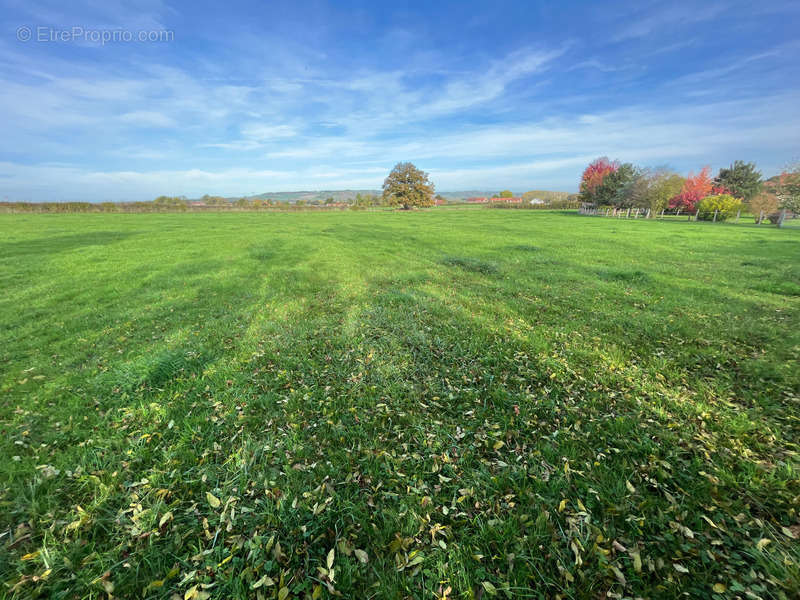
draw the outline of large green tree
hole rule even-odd
[[[628,172],[628,164],[623,164],[609,183],[613,182],[615,178],[619,177],[618,186],[613,201],[613,205],[623,208],[636,207],[645,208],[647,204],[646,198],[651,179],[651,174],[649,169],[634,166],[632,172]]]
[[[734,196],[742,199],[748,202],[760,193],[762,186],[762,175],[757,169],[755,163],[746,163],[740,160],[736,160],[730,167],[721,169],[714,181],[717,186],[723,187],[727,190]]]
[[[401,162],[396,165],[385,180],[383,186],[383,197],[387,204],[394,206],[400,206],[405,210],[417,207],[423,207],[432,206],[434,202],[434,184],[430,182],[428,174],[418,168],[410,162]]]
[[[602,182],[596,190],[595,195],[595,202],[600,205],[609,205],[620,206],[624,198],[624,191],[626,187],[630,185],[637,175],[637,171],[633,164],[629,163],[623,163],[614,171],[610,172],[603,178]]]

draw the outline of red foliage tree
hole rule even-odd
[[[730,195],[738,198],[737,194],[736,194],[723,185],[713,185],[708,195],[714,196],[715,195]]]
[[[697,203],[705,197],[711,194],[714,189],[713,183],[710,175],[710,167],[706,166],[696,175],[690,173],[685,181],[681,192],[671,199],[669,205],[671,209],[680,209],[691,212],[696,210]]]
[[[606,157],[600,157],[589,164],[584,171],[581,178],[580,191],[584,200],[591,201],[596,191],[602,183],[606,175],[616,171],[619,167],[619,161],[611,161]]]

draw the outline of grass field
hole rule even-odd
[[[410,213],[111,215],[0,215],[0,449],[0,598],[135,598],[505,598],[697,597],[796,598],[800,595],[800,410],[800,232],[763,227],[603,219],[540,211],[433,211]]]

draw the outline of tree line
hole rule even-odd
[[[751,212],[758,224],[766,218],[776,223],[782,214],[790,218],[800,213],[800,162],[789,166],[780,174],[765,180],[754,163],[737,160],[729,167],[720,169],[716,176],[712,177],[710,167],[704,167],[697,173],[690,173],[685,177],[665,167],[649,168],[600,157],[589,164],[581,176],[579,200],[590,205],[620,208],[641,208],[654,216],[667,210],[695,214],[700,219],[724,220],[738,214],[743,210]]]

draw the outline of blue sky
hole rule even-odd
[[[669,165],[684,173],[710,163],[714,171],[736,159],[753,160],[769,176],[800,155],[800,2],[484,2],[188,2],[91,0],[50,2],[0,0],[0,137],[0,198],[12,200],[141,200],[161,194],[236,196],[267,191],[378,188],[395,162],[409,160],[430,173],[438,190],[491,189],[575,191],[584,164],[601,155],[650,166]],[[171,32],[171,41],[95,41],[104,31]],[[52,41],[66,31],[72,39]]]

